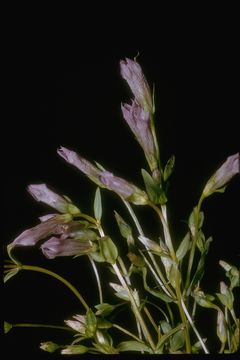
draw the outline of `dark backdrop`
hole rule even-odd
[[[26,190],[27,184],[45,182],[61,194],[67,194],[83,211],[91,213],[95,187],[80,172],[69,166],[57,155],[56,150],[61,145],[74,149],[90,160],[95,160],[116,174],[142,186],[140,168],[146,166],[142,152],[122,118],[119,103],[130,98],[130,93],[119,72],[119,60],[127,56],[132,58],[140,51],[139,60],[150,83],[155,83],[157,111],[156,124],[163,162],[167,161],[171,154],[176,154],[176,167],[171,181],[169,201],[169,215],[176,242],[180,240],[186,230],[186,221],[192,208],[196,203],[206,181],[227,156],[239,151],[238,126],[239,113],[237,101],[235,65],[231,60],[223,61],[215,52],[202,55],[196,51],[184,60],[179,56],[177,67],[164,61],[164,55],[159,51],[145,51],[133,47],[129,49],[110,50],[104,53],[82,53],[75,65],[49,66],[38,59],[22,61],[21,65],[11,71],[11,100],[6,121],[6,147],[3,155],[6,165],[4,173],[4,243],[8,244],[23,230],[36,224],[38,217],[49,210],[32,199]],[[26,272],[9,281],[5,287],[4,318],[10,322],[40,322],[59,323],[75,313],[81,313],[77,301],[62,285],[40,274]],[[224,194],[215,195],[202,206],[206,214],[205,233],[213,236],[207,264],[207,269],[203,284],[204,290],[218,291],[219,279],[224,279],[224,274],[218,264],[219,258],[239,265],[239,233],[238,228],[239,202],[237,198],[239,191],[239,179],[234,179]],[[26,262],[48,267],[73,281],[90,303],[96,295],[94,278],[86,260],[82,258],[73,261],[69,259],[46,260],[37,249],[18,249],[18,256]],[[63,336],[48,332],[23,329],[15,329],[6,336],[5,344],[13,350],[17,348],[18,354],[34,353],[40,341],[55,340]],[[121,243],[113,219],[112,208],[124,214],[124,209],[117,197],[106,191],[103,195],[104,221],[107,231]],[[158,233],[154,214],[137,208],[146,232],[153,236]],[[103,270],[103,277],[109,278]],[[42,358],[49,356],[41,353]]]

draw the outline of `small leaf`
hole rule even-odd
[[[161,288],[156,289],[152,289],[148,286],[146,278],[147,276],[147,270],[146,268],[142,268],[143,277],[144,289],[154,296],[161,299],[162,300],[166,302],[171,302],[174,300],[166,294],[165,293]]]
[[[227,339],[227,330],[226,323],[223,312],[222,311],[218,311],[217,320],[217,335],[221,342],[221,343],[225,343]]]
[[[167,181],[173,172],[175,163],[175,157],[176,156],[172,155],[167,162],[166,167],[165,165],[163,177],[165,182]]]
[[[91,309],[89,309],[86,314],[86,335],[89,336],[93,336],[95,333],[97,326],[97,320],[95,315]]]
[[[7,334],[13,327],[13,325],[5,321],[4,322],[4,333]]]
[[[163,255],[164,254],[163,250],[160,246],[160,245],[155,242],[144,236],[140,235],[138,238],[145,246],[147,249],[159,255]]]
[[[123,341],[125,342],[121,342],[118,346],[118,350],[121,352],[130,351],[145,352],[152,353],[152,351],[146,344],[138,342],[139,341]]]
[[[171,325],[167,322],[167,321],[164,320],[160,321],[160,324],[162,332],[165,334],[169,333],[172,329]]]
[[[131,262],[131,263],[137,267],[141,267],[140,268],[144,266],[145,264],[145,262],[143,258],[142,257],[142,256],[134,254],[133,252],[129,252],[127,255],[127,256]]]
[[[127,224],[119,214],[115,211],[114,210],[116,220],[121,234],[125,239],[127,239],[128,246],[130,247],[134,245],[134,239],[133,239],[131,227]]]
[[[102,208],[101,195],[100,188],[98,187],[95,194],[94,203],[94,215],[97,221],[100,221],[102,216]]]
[[[95,307],[97,310],[96,315],[107,316],[112,313],[112,312],[116,307],[116,306],[106,303],[100,303],[102,304],[95,305]]]
[[[114,283],[110,283],[110,285],[115,291],[115,295],[120,298],[126,301],[129,301],[129,295],[127,290],[122,286],[118,284]]]
[[[20,269],[21,268],[14,268],[10,270],[5,274],[7,275],[4,275],[4,279],[3,280],[5,284],[10,278],[11,278],[17,274]]]
[[[159,192],[160,187],[159,184],[157,184],[148,172],[144,169],[141,170],[145,186],[146,190],[150,200],[155,204],[159,204],[159,200],[160,190]]]
[[[97,328],[100,329],[108,329],[112,327],[114,325],[111,322],[103,318],[97,318]]]
[[[118,256],[118,252],[117,248],[113,242],[110,237],[106,236],[102,238],[101,238],[99,242],[101,254],[102,254],[106,262],[113,264],[115,263]]]
[[[45,342],[42,342],[40,345],[40,349],[41,349],[47,352],[52,353],[54,352],[61,347],[61,346],[53,342],[49,341]]]
[[[190,233],[188,232],[183,239],[180,244],[177,250],[176,255],[178,260],[181,261],[184,257],[189,249],[190,243]]]
[[[184,346],[185,340],[184,333],[183,329],[180,329],[174,334],[170,340],[170,347],[172,352],[174,352],[180,349]]]
[[[194,297],[198,305],[199,305],[205,308],[216,308],[216,304],[215,306],[212,302],[214,299],[214,297],[210,295],[205,295],[204,292],[199,290],[194,292]]]
[[[64,348],[61,352],[61,354],[67,355],[82,354],[86,353],[88,350],[89,349],[85,346],[81,345],[71,345],[64,347]]]

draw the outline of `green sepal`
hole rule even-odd
[[[174,169],[175,161],[175,157],[176,156],[172,155],[167,162],[167,163],[164,169],[163,176],[164,181],[166,182],[172,174]]]
[[[102,215],[102,207],[101,194],[99,186],[96,190],[94,201],[94,215],[96,219],[96,220],[100,222]]]

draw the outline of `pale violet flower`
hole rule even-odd
[[[74,214],[79,213],[79,209],[75,206],[72,204],[70,200],[59,195],[54,192],[48,188],[46,184],[33,184],[28,186],[28,190],[30,194],[34,197],[34,199],[40,202],[42,202],[48,205],[57,210],[61,213],[65,213],[70,212],[68,213]]]
[[[135,100],[133,100],[131,105],[126,103],[121,105],[123,116],[142,148],[145,154],[147,160],[152,171],[154,171],[158,167],[157,152],[155,145],[150,123],[150,117],[149,113],[139,106]]]
[[[75,166],[79,169],[93,181],[100,186],[108,189],[115,192],[124,199],[129,201],[137,205],[143,205],[147,204],[148,198],[146,193],[134,185],[119,177],[118,177],[107,171],[99,169],[83,158],[73,151],[69,150],[66,148],[61,147],[58,151],[58,154],[63,157],[66,161]]]
[[[143,73],[140,65],[134,60],[128,58],[120,61],[120,71],[122,76],[127,82],[137,102],[143,109],[148,111],[152,113],[153,111],[153,105],[151,93],[148,83]]]
[[[214,174],[208,181],[203,191],[203,196],[206,197],[210,195],[215,192],[222,191],[229,181],[236,175],[240,173],[240,165],[239,153],[236,153],[235,155],[229,156],[223,164]]]

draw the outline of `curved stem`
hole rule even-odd
[[[41,328],[47,328],[63,330],[69,331],[73,331],[74,330],[69,327],[55,325],[41,324],[24,323],[18,323],[16,324],[11,324],[13,328],[14,327],[24,327]]]
[[[98,271],[95,263],[91,257],[89,255],[88,257],[90,261],[96,278],[98,289],[99,295],[99,299],[101,305],[103,302],[103,295],[102,290],[101,283]]]
[[[22,270],[28,270],[43,273],[55,278],[61,282],[70,289],[79,300],[86,310],[89,310],[89,307],[86,302],[76,288],[69,282],[65,279],[59,275],[47,269],[41,267],[28,265],[21,265],[20,268]]]

